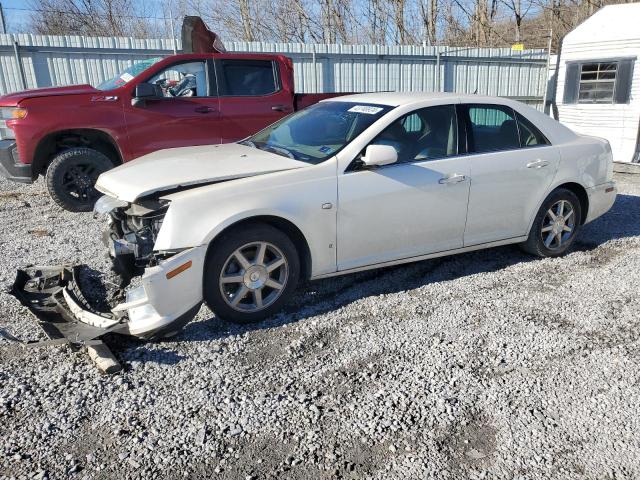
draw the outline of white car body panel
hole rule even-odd
[[[615,201],[610,149],[605,140],[579,136],[538,111],[512,100],[471,95],[375,93],[333,98],[329,100],[395,106],[333,157],[315,166],[241,145],[194,147],[157,152],[103,174],[98,181],[98,189],[118,199],[131,202],[155,191],[170,202],[153,250],[160,252],[182,251],[148,271],[143,278],[147,297],[159,314],[148,321],[167,322],[202,301],[202,277],[207,248],[225,229],[244,220],[268,216],[288,222],[300,231],[308,246],[311,262],[310,277],[314,279],[522,241],[526,239],[539,207],[552,190],[568,182],[584,189],[589,201],[586,222],[606,212]],[[550,140],[551,145],[490,153],[461,155],[441,159],[388,165],[371,170],[350,171],[349,165],[387,125],[409,112],[423,107],[459,103],[486,103],[510,106],[527,118]],[[164,278],[164,272],[188,257],[194,264],[175,278],[178,282]],[[439,180],[454,175],[465,176],[459,183],[443,184]],[[183,191],[162,193],[180,185],[193,185]],[[540,160],[545,164],[539,168],[527,166]]]
[[[306,163],[290,159],[279,155],[238,144],[226,144],[175,148],[156,151],[112,170],[102,177],[96,186],[101,192],[123,201],[133,202],[137,199],[154,193],[179,187],[223,181],[283,170],[306,167]]]
[[[540,147],[469,155],[471,184],[464,241],[464,247],[492,241],[527,235],[531,213],[536,210],[541,198],[546,197],[546,192],[558,170],[560,158],[557,148],[553,146]]]
[[[351,171],[338,176],[339,205],[338,218],[338,271],[403,258],[462,247],[469,192],[469,159],[463,156],[456,158],[390,165],[374,170]],[[444,184],[439,181],[456,175],[465,176],[458,183]]]
[[[336,163],[333,158],[319,165],[263,175],[192,189],[162,197],[172,201],[155,246],[156,250],[179,249],[208,244],[227,227],[242,220],[263,216],[279,217],[292,223],[300,230],[308,244],[311,255],[314,275],[336,271],[336,220],[337,190]],[[331,208],[322,208],[329,203]]]

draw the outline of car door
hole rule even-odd
[[[459,136],[455,107],[451,105],[442,105],[417,110],[395,121],[374,139],[372,143],[392,145],[398,153],[398,163],[372,169],[360,168],[357,160],[338,177],[338,194],[339,198],[337,256],[338,270],[344,270],[458,248],[462,246],[469,191],[469,158],[457,154]]]
[[[249,59],[217,59],[215,64],[220,94],[220,112],[222,123],[222,143],[237,141],[255,133],[293,111],[291,94],[282,88],[277,63],[271,60]]]
[[[471,183],[466,226],[463,245],[469,246],[527,235],[530,222],[551,183],[559,165],[559,153],[536,127],[510,107],[486,104],[459,105],[458,117],[465,122],[468,137]]]
[[[219,102],[212,61],[204,60],[193,60],[174,63],[144,81],[162,86],[163,97],[147,99],[142,106],[133,107],[129,103],[125,105],[125,116],[132,153],[135,157],[161,149],[186,146],[217,144],[221,142],[220,127]]]

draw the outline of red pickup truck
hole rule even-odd
[[[0,174],[14,181],[29,183],[44,174],[50,195],[61,207],[74,211],[89,211],[99,194],[93,187],[98,175],[110,168],[156,150],[175,147],[232,142],[248,136],[291,112],[338,94],[294,94],[292,60],[282,55],[215,53],[190,53],[171,56],[167,58],[151,58],[133,65],[97,87],[86,85],[38,89],[0,96]]]

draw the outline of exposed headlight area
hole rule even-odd
[[[106,195],[98,200],[94,209],[95,215],[107,215],[107,227],[104,233],[104,240],[114,261],[114,266],[117,272],[128,278],[142,274],[145,268],[157,265],[160,259],[171,257],[172,252],[160,253],[154,252],[153,248],[169,206],[169,201],[154,199],[141,201],[134,203],[125,202]]]

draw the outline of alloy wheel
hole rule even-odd
[[[551,206],[546,213],[542,223],[541,233],[543,242],[546,248],[553,250],[557,250],[565,246],[574,234],[576,217],[574,209],[571,203],[565,200],[559,200]]]
[[[266,308],[275,302],[284,291],[288,277],[288,263],[286,258],[279,248],[268,242],[253,242],[244,245],[233,252],[224,263],[219,279],[219,288],[226,303],[235,310],[243,312],[255,312]]]
[[[94,185],[100,173],[93,165],[87,164],[78,164],[70,166],[63,176],[63,187],[67,194],[76,199],[85,202],[92,202],[98,198],[99,194]]]

